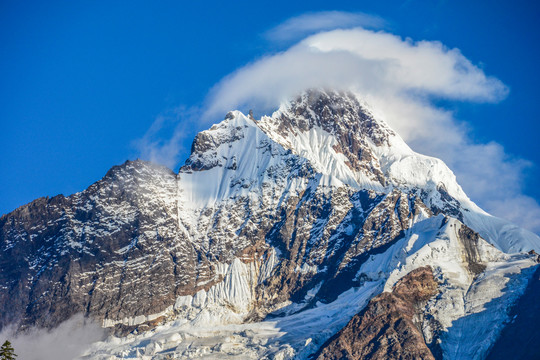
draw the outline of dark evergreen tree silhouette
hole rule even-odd
[[[15,360],[16,355],[13,348],[8,340],[6,340],[2,346],[0,348],[0,360]]]

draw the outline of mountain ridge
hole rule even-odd
[[[452,343],[460,338],[451,325],[476,311],[488,300],[470,289],[484,288],[500,300],[500,316],[488,311],[495,325],[485,335],[491,342],[478,346],[468,342],[463,348],[485,353],[507,319],[506,313],[524,289],[537,258],[523,252],[540,248],[540,238],[485,213],[467,197],[443,161],[415,153],[382,120],[375,118],[354,94],[312,89],[285,103],[273,115],[256,120],[237,111],[228,113],[224,120],[195,136],[191,155],[178,172],[140,160],[113,167],[102,180],[69,197],[41,198],[0,218],[0,265],[11,270],[0,274],[0,305],[9,310],[0,319],[0,327],[17,324],[21,330],[33,326],[53,328],[77,312],[95,318],[119,337],[131,334],[132,347],[119,349],[112,342],[88,356],[95,358],[110,353],[159,355],[165,346],[159,334],[185,327],[222,326],[247,344],[245,350],[256,355],[277,354],[302,358],[315,352],[379,291],[390,290],[395,282],[420,266],[432,265],[443,296],[429,304],[425,311],[434,319],[421,330],[427,339],[443,342],[443,354],[450,354]],[[295,314],[317,314],[328,310],[340,318],[328,323],[316,322],[298,338],[309,342],[302,351],[294,337],[289,344],[272,336],[266,339],[270,347],[254,342],[258,335],[240,334],[230,326],[247,326],[257,334],[257,326],[270,326],[274,318],[292,333],[303,327]],[[340,317],[333,310],[348,296],[357,300],[349,315]],[[155,333],[154,347],[143,349],[137,342],[137,334]],[[181,351],[168,347],[167,353],[190,357],[189,346]],[[513,286],[515,297],[501,293],[505,286]],[[449,303],[461,298],[458,308],[448,312]],[[201,350],[220,353],[201,344]],[[195,343],[199,340],[182,333]]]

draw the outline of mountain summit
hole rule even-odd
[[[223,121],[196,135],[190,156],[178,172],[140,160],[113,167],[104,178],[83,191],[68,197],[41,198],[0,218],[0,304],[4,310],[0,317],[0,326],[54,328],[78,312],[97,320],[112,333],[109,339],[88,349],[85,359],[225,357],[264,358],[276,357],[305,359],[313,355],[339,358],[336,352],[349,351],[348,358],[370,358],[365,348],[399,339],[397,346],[379,346],[376,352],[381,358],[406,356],[408,349],[427,358],[485,358],[501,333],[518,298],[524,293],[535,270],[537,256],[527,251],[540,251],[539,237],[482,211],[466,196],[450,169],[441,160],[415,153],[393,130],[352,93],[324,90],[308,90],[282,105],[274,114],[256,120],[237,111],[229,112]],[[363,347],[357,352],[347,342],[361,333]],[[378,339],[370,330],[394,323],[392,332],[381,332]],[[374,319],[380,306],[390,309],[387,320]]]

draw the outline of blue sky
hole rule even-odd
[[[111,166],[141,156],[137,140],[143,138],[158,117],[182,121],[176,114],[189,112],[192,119],[197,117],[197,110],[208,104],[208,91],[223,78],[250,63],[285,50],[301,37],[278,41],[270,36],[271,31],[291,18],[326,11],[367,14],[381,21],[371,26],[389,33],[415,40],[441,41],[448,49],[457,48],[475,66],[504,83],[510,91],[505,98],[495,102],[458,101],[441,98],[434,100],[438,107],[452,111],[456,123],[468,126],[468,139],[480,144],[496,142],[504,147],[507,160],[524,159],[529,161],[520,173],[520,192],[536,200],[540,199],[537,100],[539,96],[540,72],[537,62],[540,57],[540,6],[530,1],[344,1],[194,2],[166,1],[152,2],[58,1],[40,2],[3,0],[0,4],[0,142],[3,156],[0,162],[0,213],[6,213],[38,197],[73,193],[82,190],[102,177]],[[185,123],[178,138],[180,164],[186,158],[194,135],[208,127],[208,123],[191,121]],[[158,133],[165,138],[172,136],[172,125]]]

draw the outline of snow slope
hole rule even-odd
[[[432,266],[440,287],[440,294],[428,303],[425,310],[434,320],[423,324],[424,335],[428,341],[440,342],[445,359],[477,359],[483,357],[508,320],[509,309],[523,292],[536,264],[535,258],[525,254],[509,255],[503,253],[482,239],[478,240],[476,261],[486,265],[485,271],[479,274],[471,273],[467,259],[467,245],[458,233],[463,224],[455,219],[439,216],[419,222],[413,226],[404,237],[382,254],[372,255],[360,269],[357,276],[363,279],[362,284],[343,293],[333,302],[327,304],[317,303],[314,307],[256,323],[236,323],[237,318],[231,320],[231,310],[244,311],[249,294],[232,298],[225,292],[220,292],[223,287],[242,288],[250,281],[250,272],[230,270],[236,272],[209,291],[208,300],[196,300],[202,296],[177,299],[177,304],[189,305],[200,310],[196,316],[185,316],[143,334],[111,339],[95,344],[82,359],[152,359],[168,355],[181,359],[199,358],[204,359],[306,359],[366,305],[369,299],[383,290],[389,291],[398,280],[414,269],[428,265]],[[233,269],[239,266],[237,262],[232,265]]]

